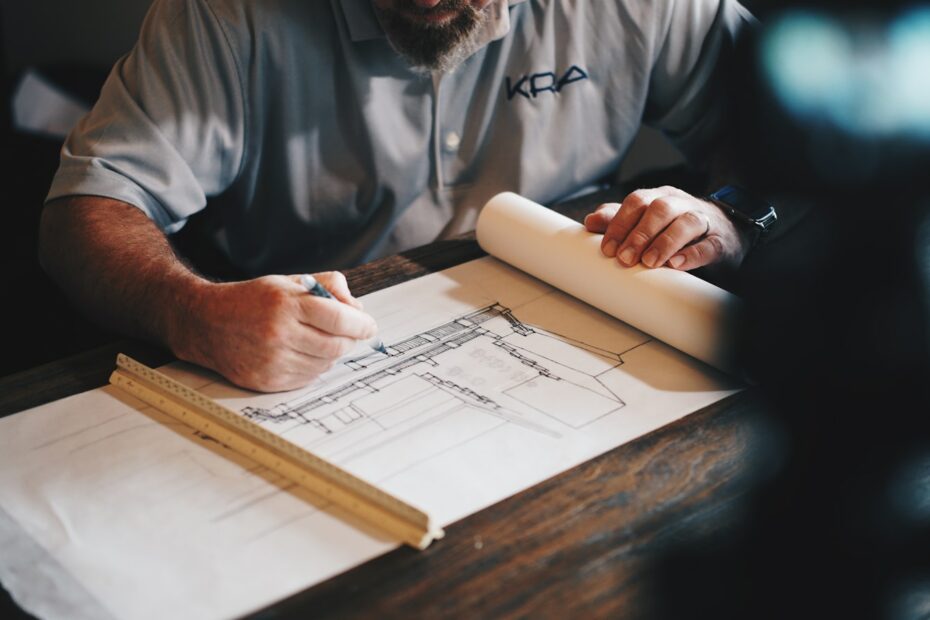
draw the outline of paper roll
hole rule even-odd
[[[476,226],[477,242],[489,254],[569,294],[684,352],[721,370],[732,371],[728,357],[727,319],[736,309],[739,299],[726,291],[688,273],[666,268],[647,269],[641,265],[626,269],[614,259],[605,257],[599,248],[602,236],[587,232],[583,226],[558,213],[510,192],[494,196],[482,209]]]

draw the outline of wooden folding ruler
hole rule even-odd
[[[124,390],[162,412],[226,445],[233,450],[331,502],[392,537],[418,549],[424,549],[435,539],[441,538],[444,534],[427,513],[397,498],[257,424],[238,413],[223,406],[202,394],[123,354],[117,356],[117,368],[110,377],[110,383]]]

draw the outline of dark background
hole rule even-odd
[[[36,262],[36,236],[39,213],[58,160],[59,140],[16,132],[12,129],[9,104],[12,92],[25,70],[31,67],[84,100],[93,101],[110,65],[131,47],[149,2],[145,0],[92,0],[84,2],[66,2],[62,0],[33,0],[29,2],[1,1],[0,6],[0,111],[0,185],[2,192],[3,223],[0,228],[0,290],[4,290],[3,354],[0,358],[0,377],[105,342],[110,336],[95,328],[71,311],[67,303],[46,278]]]

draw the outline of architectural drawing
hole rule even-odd
[[[363,301],[388,346],[386,355],[359,346],[359,356],[338,366],[310,386],[285,394],[259,394],[242,390],[201,369],[179,362],[160,371],[429,513],[443,527],[722,398],[740,387],[700,362],[492,258],[484,258],[365,296]],[[5,546],[0,558],[0,573],[26,576],[12,581],[25,596],[58,597],[60,590],[43,586],[49,565],[67,573],[105,610],[90,618],[241,617],[394,548],[396,543],[366,528],[276,474],[109,386],[0,420],[0,529],[4,513],[19,528],[4,540],[31,539],[51,557],[37,560]]]
[[[344,362],[353,371],[346,381],[266,408],[247,406],[241,410],[245,416],[327,457],[341,462],[400,437],[413,428],[423,428],[454,416],[486,417],[491,424],[510,424],[557,439],[570,429],[580,429],[605,416],[615,414],[625,406],[624,400],[600,379],[623,365],[623,352],[610,351],[523,323],[508,307],[495,303],[385,346],[388,354],[375,352]],[[485,430],[483,424],[474,427],[479,434]]]

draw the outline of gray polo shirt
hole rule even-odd
[[[477,212],[490,196],[505,189],[543,203],[552,202],[602,181],[615,172],[643,120],[666,132],[686,153],[697,153],[713,139],[719,92],[710,78],[719,55],[751,16],[731,0],[510,0],[508,26],[449,75],[416,75],[390,47],[367,0],[155,0],[135,48],[115,65],[93,110],[69,136],[48,199],[81,194],[112,197],[141,208],[168,234],[179,229],[189,217],[204,208],[218,244],[245,273],[294,272],[346,267],[473,227]]]

